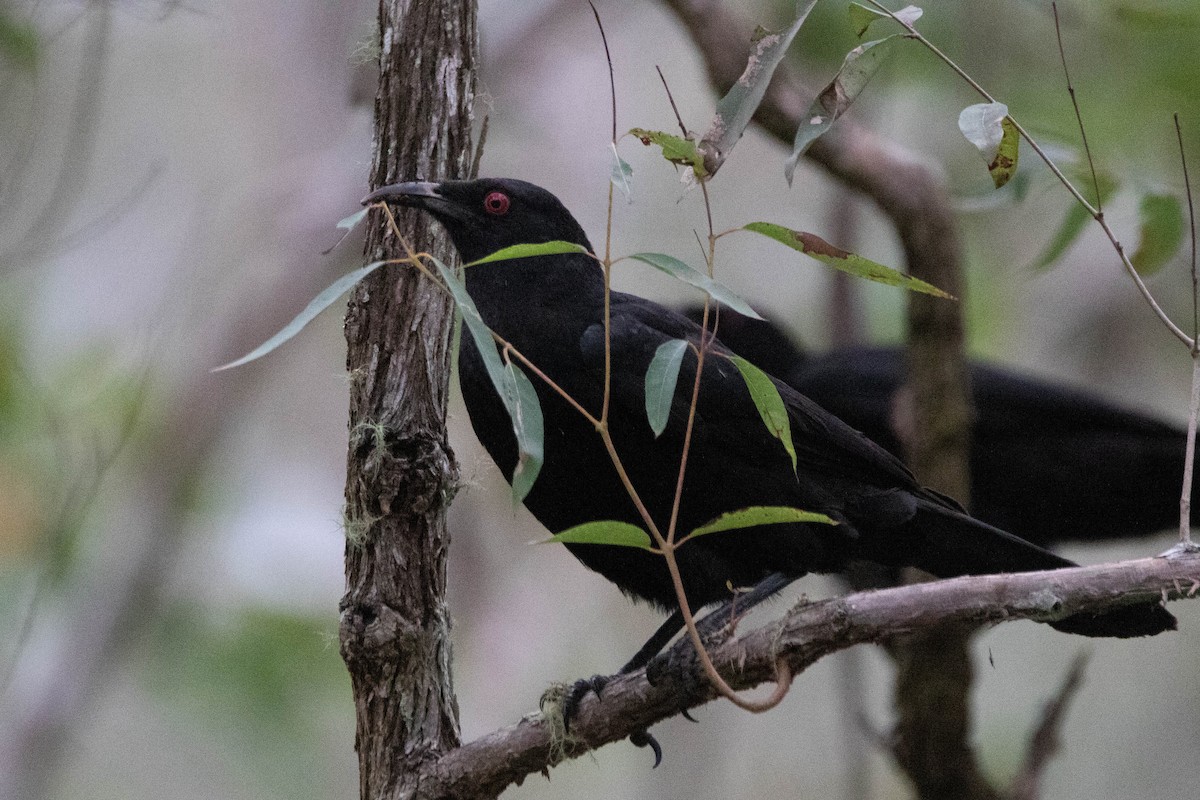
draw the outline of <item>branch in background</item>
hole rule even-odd
[[[1187,554],[1044,572],[967,577],[862,593],[798,606],[780,620],[710,648],[711,657],[735,689],[747,689],[773,679],[777,659],[784,659],[796,674],[831,653],[865,642],[886,642],[935,625],[980,625],[1020,619],[1047,620],[1086,610],[1096,611],[1126,602],[1200,597],[1200,555]],[[493,795],[535,773],[609,743],[619,741],[658,722],[713,699],[716,693],[703,679],[691,682],[698,694],[682,697],[673,675],[651,687],[643,671],[614,677],[604,688],[603,699],[585,698],[572,722],[570,741],[552,740],[552,725],[538,713],[449,752],[421,766],[421,776],[405,789],[416,789],[410,798],[470,798]],[[691,644],[684,638],[671,649],[672,662],[686,662]],[[404,793],[398,787],[379,795],[377,800],[398,800]]]
[[[903,247],[908,272],[958,297],[964,297],[963,274],[955,216],[942,180],[916,156],[842,117],[830,131],[815,141],[805,155],[844,184],[869,196],[892,222]],[[897,705],[902,714],[897,724],[898,760],[916,785],[956,787],[962,797],[992,797],[973,756],[969,739],[971,668],[966,650],[968,633],[960,629],[953,642],[938,632],[931,640],[903,644],[898,663],[941,673],[898,677]],[[967,461],[970,408],[963,349],[964,329],[960,305],[909,293],[909,377],[913,399],[909,464],[923,482],[967,503]],[[698,0],[664,0],[685,26],[703,56],[713,87],[722,94],[739,76],[748,39],[737,34],[747,26],[722,5]],[[785,64],[780,66],[754,118],[763,129],[789,146],[814,95]],[[960,753],[963,757],[937,763],[938,752]],[[918,650],[942,649],[941,656],[922,657]]]
[[[1040,778],[1051,758],[1061,748],[1060,733],[1067,708],[1082,684],[1088,657],[1086,653],[1080,653],[1074,660],[1058,692],[1045,706],[1041,720],[1030,740],[1024,765],[1013,783],[1010,795],[1013,800],[1037,800],[1040,796]]]

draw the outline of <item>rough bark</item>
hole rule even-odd
[[[351,676],[357,716],[356,745],[360,768],[360,795],[364,800],[412,794],[423,765],[459,744],[458,714],[450,673],[449,615],[444,600],[448,539],[445,512],[456,485],[457,469],[445,435],[452,311],[448,298],[410,267],[379,269],[352,294],[345,321],[350,400],[346,501],[346,593],[341,603],[340,649]],[[471,165],[471,123],[478,53],[475,2],[448,0],[415,3],[385,0],[380,3],[380,79],[375,104],[375,157],[369,181],[372,187],[407,179],[465,178]],[[454,254],[447,240],[418,214],[400,216],[401,234],[415,246],[449,262]],[[374,212],[365,247],[369,260],[392,256],[398,247],[381,214]]]

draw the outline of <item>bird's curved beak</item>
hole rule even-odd
[[[380,187],[366,196],[361,202],[365,205],[380,202],[393,202],[404,205],[422,206],[426,204],[421,198],[443,199],[437,191],[439,184],[432,182],[424,182],[419,181],[399,183]]]

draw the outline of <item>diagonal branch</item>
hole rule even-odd
[[[711,657],[732,686],[740,691],[774,679],[776,659],[784,658],[796,674],[827,655],[860,643],[885,642],[934,625],[953,623],[979,625],[1020,619],[1053,620],[1081,611],[1096,611],[1131,602],[1200,597],[1200,555],[1187,554],[1044,572],[967,577],[855,594],[796,607],[782,619],[711,648]],[[529,775],[608,743],[619,741],[658,722],[714,699],[714,690],[704,681],[695,681],[697,694],[682,697],[673,676],[653,687],[642,671],[614,677],[604,688],[602,698],[584,699],[571,727],[571,741],[553,741],[551,726],[541,714],[532,714],[516,723],[448,752],[424,767],[412,798],[466,798],[496,794]],[[674,646],[677,655],[691,646],[685,639]]]

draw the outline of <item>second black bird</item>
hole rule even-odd
[[[855,560],[918,567],[940,577],[1066,567],[1073,563],[969,516],[952,501],[920,486],[900,460],[781,381],[775,382],[787,408],[798,464],[795,474],[786,451],[763,424],[739,372],[719,346],[705,363],[678,523],[681,535],[729,511],[757,505],[788,506],[826,513],[839,524],[780,524],[704,536],[684,544],[677,555],[689,604],[694,608],[728,599],[730,586],[751,586],[777,573],[796,578],[808,572],[842,572]],[[595,258],[581,253],[508,260],[466,268],[467,287],[485,322],[593,414],[601,410],[605,375],[604,280]],[[696,358],[686,354],[666,431],[655,438],[645,415],[644,376],[658,346],[674,338],[699,343],[702,329],[686,317],[638,296],[611,293],[611,436],[634,486],[658,526],[665,530],[671,515]],[[554,195],[529,183],[505,178],[433,183],[402,183],[380,189],[366,199],[418,207],[440,220],[465,261],[475,260],[509,245],[564,240],[592,249],[581,227]],[[643,525],[593,425],[537,377],[533,378],[545,421],[544,466],[524,504],[553,533],[587,521],[609,519]],[[519,455],[511,423],[471,337],[463,335],[459,363],[460,384],[475,434],[510,481]],[[581,544],[567,546],[579,560],[633,596],[672,611],[678,606],[663,557],[636,548]],[[1117,608],[1102,614],[1079,614],[1051,623],[1060,630],[1092,636],[1143,636],[1175,628],[1175,619],[1156,602]]]

